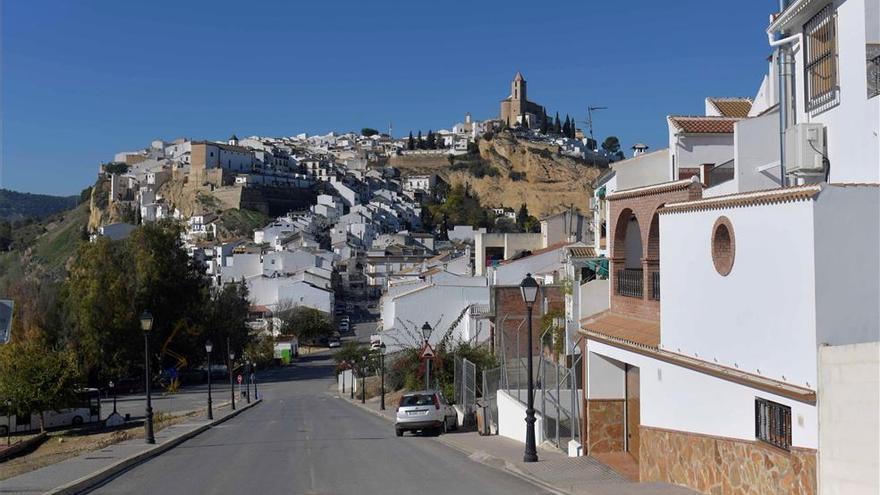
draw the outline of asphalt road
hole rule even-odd
[[[327,354],[302,359],[298,366],[283,369],[263,378],[260,387],[264,403],[210,430],[164,454],[119,476],[93,492],[103,494],[233,494],[248,493],[333,494],[417,494],[422,495],[467,493],[492,494],[533,494],[546,492],[518,478],[469,460],[466,456],[428,437],[395,437],[392,425],[385,420],[333,396],[329,391],[335,381]]]

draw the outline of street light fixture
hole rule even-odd
[[[528,273],[521,283],[520,286],[522,296],[527,309],[527,329],[528,333],[527,340],[528,351],[527,368],[527,386],[528,390],[526,416],[526,439],[524,457],[524,462],[537,462],[538,458],[536,449],[535,426],[534,392],[533,375],[533,352],[532,317],[533,305],[537,298],[539,286],[536,280]]]
[[[256,372],[257,363],[254,361],[253,363],[252,361],[252,366],[251,377],[253,382],[254,388],[254,400],[258,400],[259,399],[258,395],[257,386],[256,376],[255,372]]]
[[[149,337],[153,324],[153,318],[151,314],[145,310],[140,317],[141,328],[144,334],[145,344],[145,385],[146,399],[145,422],[145,442],[148,444],[155,444],[155,439],[153,425],[153,412],[151,404],[150,350],[150,342]]]
[[[383,341],[378,348],[379,352],[381,373],[380,383],[381,397],[380,406],[380,410],[385,410],[385,389],[384,385],[385,381],[385,360],[384,356],[387,346]]]
[[[213,420],[212,401],[211,373],[211,353],[213,349],[213,345],[210,339],[205,342],[205,349],[207,353],[207,358],[208,378],[207,382],[208,386],[207,411],[207,416],[208,420]]]
[[[424,348],[427,349],[432,331],[432,328],[428,322],[426,321],[422,327],[422,331],[424,339]],[[425,373],[426,380],[426,390],[431,390],[430,381],[430,358],[425,358],[426,374]]]
[[[229,339],[227,339],[228,359],[228,369],[230,390],[231,406],[232,410],[236,410],[235,399],[235,390],[233,378],[233,369],[234,365],[235,353],[231,349]]]

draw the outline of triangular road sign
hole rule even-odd
[[[435,354],[433,349],[430,345],[429,343],[426,343],[423,348],[420,358],[425,359],[434,358]]]

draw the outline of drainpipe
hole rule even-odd
[[[781,187],[785,187],[787,183],[785,164],[785,131],[789,125],[789,120],[793,126],[795,122],[794,100],[795,96],[794,90],[790,96],[788,90],[793,73],[789,70],[792,62],[788,60],[789,52],[793,53],[802,42],[802,37],[801,33],[775,40],[773,34],[768,32],[768,42],[770,46],[776,49],[776,53],[778,77],[779,123],[780,181]],[[780,13],[785,9],[780,0]],[[792,45],[788,49],[786,45]]]

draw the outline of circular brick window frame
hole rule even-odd
[[[712,230],[711,247],[712,260],[715,268],[718,273],[723,276],[727,276],[731,271],[733,267],[735,258],[735,237],[733,227],[729,219],[725,216],[721,216],[715,222]]]

